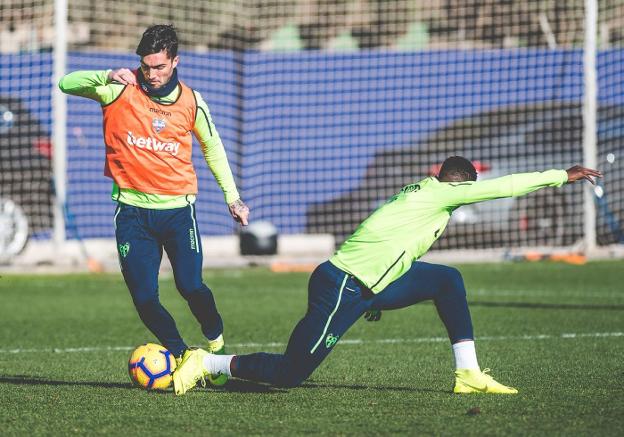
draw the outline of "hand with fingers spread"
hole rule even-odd
[[[235,220],[240,223],[244,226],[248,225],[248,218],[250,211],[246,204],[240,199],[239,199],[228,205],[230,213]]]
[[[566,170],[568,175],[568,179],[567,183],[573,183],[579,180],[584,179],[595,185],[595,180],[592,178],[601,178],[603,174],[596,170],[591,169],[578,165],[576,165]]]
[[[136,85],[137,83],[136,77],[134,73],[130,70],[126,68],[119,68],[121,69],[112,70],[108,75],[108,82],[117,82],[123,85]]]

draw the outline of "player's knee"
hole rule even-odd
[[[465,290],[463,278],[459,270],[453,267],[448,267],[445,272],[444,277],[444,288],[445,292],[465,294]]]
[[[195,283],[184,283],[182,282],[177,284],[178,291],[184,298],[188,300],[203,293],[207,293],[212,295],[211,290],[203,283],[199,284]]]
[[[140,294],[133,296],[133,301],[135,306],[139,312],[145,311],[149,311],[150,309],[159,308],[161,305],[157,295],[155,295],[144,293],[146,294]]]

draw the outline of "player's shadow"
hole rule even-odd
[[[137,390],[131,383],[55,380],[37,376],[27,375],[0,375],[0,384],[26,385],[63,386],[82,386],[98,388],[124,389]],[[227,382],[223,387],[209,387],[213,393],[223,392],[224,393],[257,393],[272,394],[287,393],[289,389],[278,388],[263,384],[244,380],[232,379]],[[412,392],[447,393],[449,391],[430,389],[404,387],[398,386],[380,386],[337,384],[332,384],[316,383],[312,381],[307,381],[300,388],[321,388],[376,391],[387,392],[393,391]],[[171,390],[155,390],[150,392],[159,395],[171,395]]]
[[[56,380],[43,377],[28,375],[0,375],[0,384],[27,385],[64,386],[84,386],[98,388],[128,389],[137,390],[131,383],[83,381],[78,381]],[[212,392],[256,393],[285,393],[287,390],[272,387],[267,385],[241,380],[230,380],[223,388],[209,387]],[[155,390],[151,393],[160,394],[171,395],[172,390]]]
[[[333,388],[355,390],[362,390],[386,392],[390,392],[394,391],[401,392],[409,392],[416,393],[420,392],[425,393],[441,393],[446,394],[450,392],[447,390],[442,390],[423,388],[417,388],[401,386],[387,386],[365,385],[355,384],[351,385],[347,384],[330,384],[310,382],[307,382],[302,385],[303,388]]]
[[[66,386],[84,386],[98,388],[130,389],[135,390],[137,389],[130,383],[83,381],[74,381],[56,380],[37,376],[27,375],[0,375],[0,384],[27,385]],[[231,380],[222,388],[215,388],[207,386],[217,392],[260,393],[281,393],[286,391],[265,385],[247,381],[237,380]],[[154,390],[150,393],[159,394],[171,395],[172,390]]]
[[[540,309],[552,309],[575,310],[611,310],[620,311],[624,310],[624,305],[612,304],[575,304],[557,303],[553,304],[547,303],[525,302],[504,302],[482,301],[472,301],[468,303],[472,307],[476,306],[491,307],[517,308]]]
[[[67,386],[88,386],[98,388],[111,388],[134,389],[131,383],[102,382],[88,381],[72,381],[56,380],[30,375],[0,375],[0,384],[29,385]]]
[[[290,390],[298,388],[306,389],[315,388],[343,389],[354,390],[361,390],[380,391],[387,392],[392,391],[415,392],[448,393],[448,391],[440,390],[416,388],[396,386],[380,386],[337,384],[316,383],[312,380],[308,380],[298,387],[292,388],[281,388],[259,383],[236,379],[231,379],[222,387],[213,387],[214,391],[220,391],[230,393],[286,393]]]
[[[213,387],[215,391],[221,391],[231,393],[283,393],[287,392],[287,390],[270,386],[269,385],[248,381],[236,379],[231,379],[221,388]]]

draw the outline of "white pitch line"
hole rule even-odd
[[[603,338],[612,337],[624,337],[624,332],[607,332],[605,333],[573,333],[551,334],[528,335],[518,336],[485,336],[476,338],[476,342],[489,341],[527,341],[557,339]],[[135,348],[128,346],[110,346],[108,347],[88,347],[64,348],[0,349],[0,354],[39,353],[68,353],[122,351],[129,351]],[[420,337],[422,338],[400,339],[402,338],[369,340],[361,339],[344,339],[339,342],[343,345],[384,344],[429,343],[447,342],[449,338],[443,337]],[[270,348],[285,347],[287,343],[275,342],[268,343],[248,343],[228,344],[228,348]]]
[[[494,290],[490,289],[468,289],[468,296],[488,296],[507,297],[511,296],[516,297],[559,297],[581,297],[591,295],[592,298],[600,297],[605,298],[622,297],[622,292],[615,290],[603,292],[593,292],[589,293],[585,290],[567,290],[563,292],[546,289],[517,290],[507,289],[498,289]]]

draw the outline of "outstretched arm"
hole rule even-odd
[[[462,182],[448,182],[449,188],[445,193],[447,197],[447,204],[451,207],[458,207],[462,205],[500,198],[522,196],[545,187],[560,187],[567,183],[572,183],[578,180],[585,179],[593,182],[592,177],[600,177],[601,175],[598,171],[578,166],[574,166],[567,170],[550,170],[542,172],[524,173],[514,174],[498,178],[474,182],[470,181]]]

